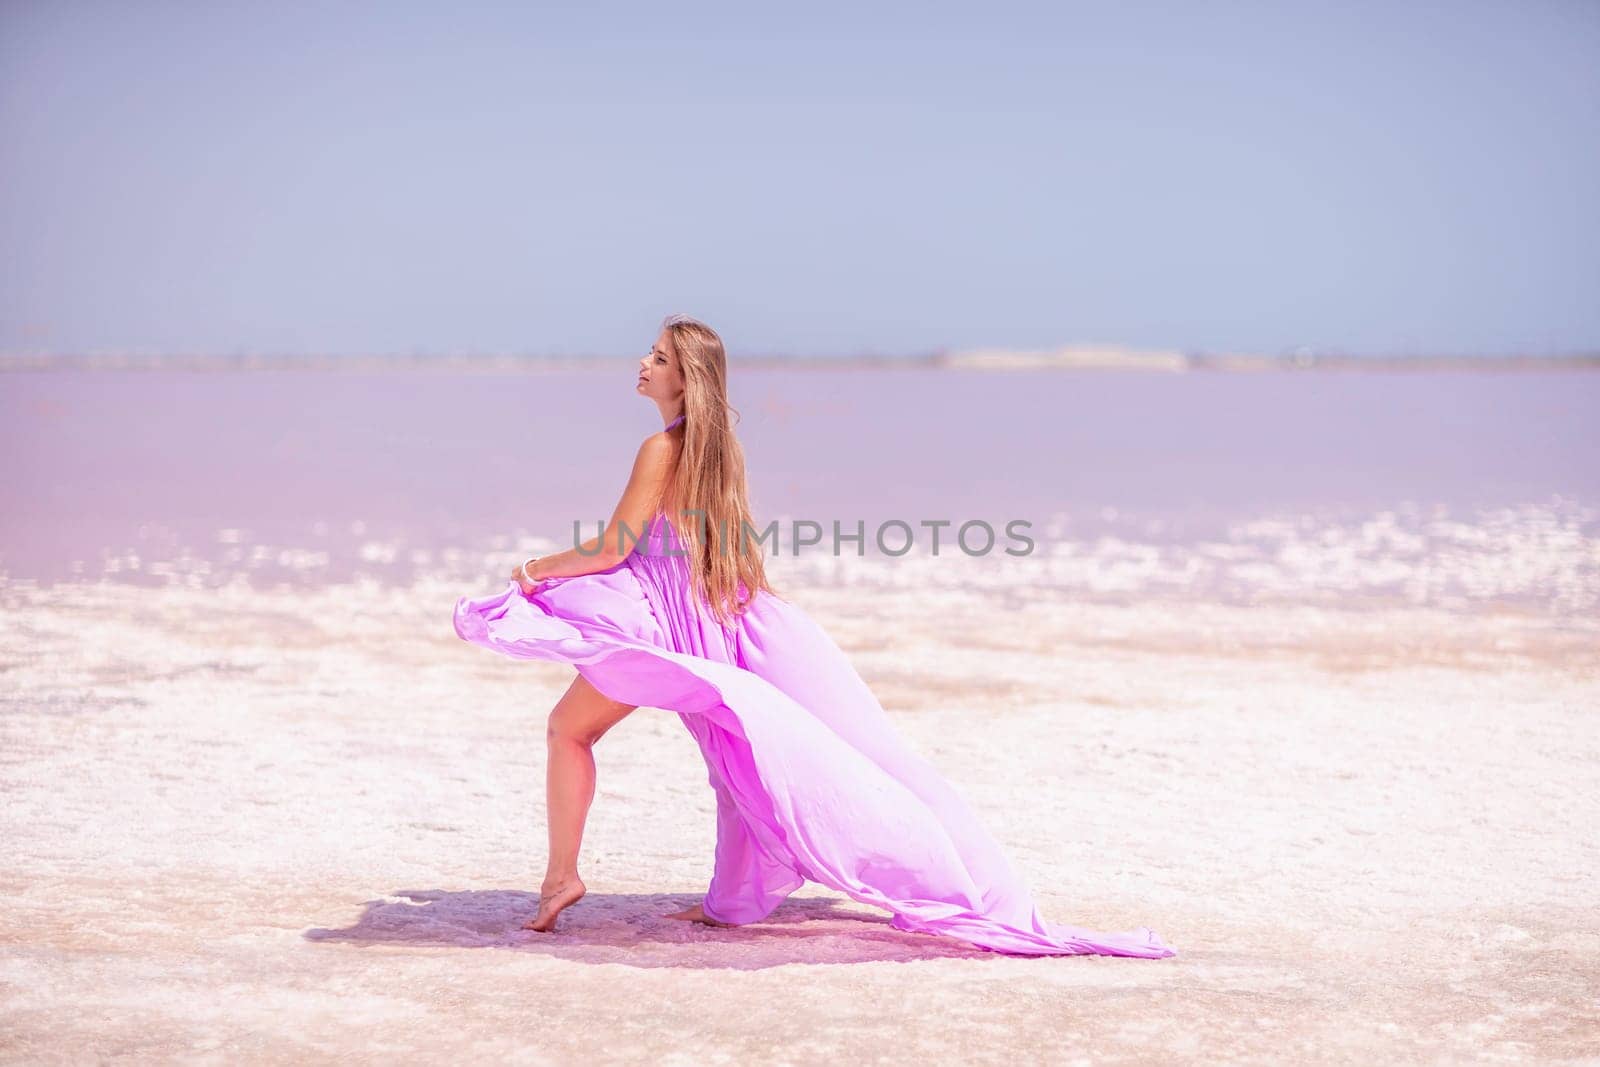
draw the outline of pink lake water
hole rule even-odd
[[[818,582],[990,584],[1025,592],[1117,599],[1159,592],[1227,600],[1324,599],[1584,613],[1600,607],[1600,372],[1582,370],[1173,372],[1065,369],[1010,371],[832,365],[808,369],[739,368],[731,382],[758,525],[777,520],[787,571]],[[419,575],[456,575],[471,588],[499,581],[523,552],[569,548],[577,521],[588,538],[618,499],[640,438],[662,425],[654,404],[635,395],[632,360],[610,369],[197,370],[13,370],[0,374],[0,438],[8,458],[0,478],[0,575],[6,583],[115,582],[194,585],[319,586],[368,577],[401,584]],[[954,528],[975,519],[990,524],[1000,539],[987,555],[954,551]],[[905,556],[884,556],[872,535],[888,519],[918,531]],[[850,541],[836,557],[829,534],[834,522],[867,532],[864,558]],[[1007,522],[1028,522],[1029,553],[1005,557]],[[818,522],[824,541],[794,552],[793,520]],[[925,521],[948,520],[937,556]]]

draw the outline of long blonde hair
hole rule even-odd
[[[777,594],[766,575],[761,546],[748,532],[760,533],[749,511],[744,454],[733,429],[739,413],[728,403],[726,353],[721,338],[710,326],[684,315],[670,315],[661,324],[669,332],[684,383],[683,446],[662,501],[687,554],[693,590],[719,623],[726,626],[754,600],[758,589]],[[746,596],[739,599],[741,583]]]

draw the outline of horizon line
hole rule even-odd
[[[1407,369],[1600,369],[1600,349],[1562,353],[1366,353],[1301,346],[1276,354],[1197,349],[1143,349],[1117,345],[1078,344],[1047,348],[982,347],[888,354],[869,352],[847,355],[800,355],[772,351],[730,357],[728,362],[747,369],[937,369],[995,371],[1059,369],[1153,370],[1175,372],[1212,370]],[[637,361],[635,356],[585,352],[559,353],[461,351],[341,354],[320,352],[165,352],[103,349],[84,352],[0,353],[0,371],[37,370],[423,370],[504,371],[608,369]]]

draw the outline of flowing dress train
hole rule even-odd
[[[713,871],[702,908],[711,919],[734,924],[757,922],[809,880],[890,912],[896,929],[945,936],[998,952],[1022,955],[1106,955],[1164,959],[1178,954],[1148,927],[1111,933],[1043,921],[1022,879],[961,795],[901,738],[879,702],[826,631],[797,606],[762,589],[740,619],[724,627],[694,607],[687,560],[671,518],[659,510],[626,559],[605,571],[545,581],[529,596],[512,581],[504,592],[457,601],[453,625],[460,638],[508,656],[568,663],[610,699],[676,712],[700,748],[716,798],[717,828]]]

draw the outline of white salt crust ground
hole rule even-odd
[[[449,624],[455,597],[498,587],[450,577],[397,588],[369,581],[310,592],[0,584],[0,782],[5,850],[0,918],[0,1055],[6,1062],[77,1063],[112,1057],[154,1062],[814,1063],[827,1056],[860,1063],[1433,1062],[1597,1062],[1600,1046],[1600,627],[1585,618],[1407,608],[1355,611],[1153,601],[1115,606],[938,591],[808,589],[793,596],[834,634],[910,740],[968,795],[1027,876],[1048,919],[1115,931],[1148,924],[1181,951],[1176,959],[1010,958],[887,927],[888,915],[809,884],[764,923],[724,931],[663,918],[698,899],[710,874],[715,812],[703,762],[674,714],[642,708],[605,738],[582,866],[590,891],[551,935],[523,931],[544,865],[543,717],[573,676],[570,667],[510,661],[457,640]]]

